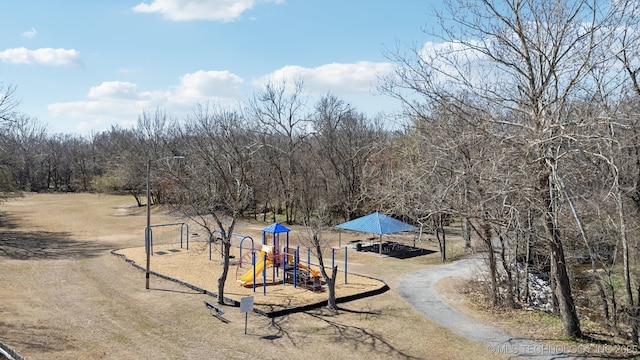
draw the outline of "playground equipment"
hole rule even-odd
[[[238,282],[243,286],[247,286],[255,283],[255,279],[257,275],[263,275],[264,270],[268,267],[273,266],[273,252],[271,247],[264,247],[260,252],[259,260],[255,263],[255,258],[252,262],[256,264],[248,271],[243,275],[238,278]]]
[[[249,236],[241,234],[233,233],[232,232],[232,237],[239,237],[240,239],[239,243],[240,253],[240,258],[242,258],[243,244],[244,240],[249,239],[251,242],[251,247],[253,250],[254,246],[254,239]],[[209,260],[212,260],[212,245],[213,241],[220,240],[218,239],[222,238],[223,234],[221,230],[214,230],[212,234],[216,234],[217,237],[214,239],[209,239],[208,243],[209,251]],[[221,257],[224,257],[224,253],[221,247],[220,252]]]
[[[308,260],[307,265],[301,264],[299,260],[299,249],[291,250],[289,247],[289,240],[288,235],[289,229],[278,223],[275,223],[262,230],[262,247],[260,250],[256,249],[252,249],[251,253],[244,256],[251,256],[251,261],[252,267],[242,275],[236,278],[242,286],[253,286],[253,290],[256,291],[256,279],[262,277],[263,292],[266,294],[266,283],[292,283],[295,287],[300,286],[314,291],[318,291],[322,290],[322,284],[319,270],[312,269]],[[286,246],[280,247],[279,233],[286,233]],[[248,259],[241,258],[236,273],[238,273],[243,263],[247,263]],[[273,240],[271,244],[267,244],[267,233],[273,234]],[[270,268],[270,280],[268,280],[267,268]]]
[[[321,273],[309,265],[305,265],[299,262],[298,250],[297,249],[292,253],[286,253],[285,251],[275,254],[272,246],[264,245],[260,251],[255,250],[244,256],[251,256],[252,267],[242,275],[236,278],[240,285],[246,287],[253,286],[255,291],[256,284],[260,281],[261,285],[281,283],[283,284],[288,283],[314,291],[322,291]],[[238,264],[249,262],[248,259],[245,259]]]
[[[179,227],[180,248],[183,248],[183,242],[186,242],[186,250],[189,250],[189,227],[187,223],[183,222],[173,223],[161,224],[149,225],[149,238],[148,247],[145,247],[145,253],[149,252],[149,246],[151,251],[151,255],[153,255],[153,247],[154,243],[153,232],[153,228],[178,227]],[[186,241],[184,241],[185,235],[186,237]],[[172,238],[172,243],[174,241]]]
[[[291,283],[295,286],[299,286],[303,287],[312,291],[322,291],[322,284],[320,280],[320,271],[308,267],[303,264],[297,263],[289,268],[285,273],[285,282]]]

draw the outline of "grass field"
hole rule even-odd
[[[139,248],[143,242],[146,209],[137,207],[131,197],[88,194],[38,194],[10,200],[0,205],[0,340],[30,359],[324,359],[478,359],[497,358],[485,346],[462,338],[424,317],[403,300],[394,289],[398,278],[406,273],[437,264],[438,252],[405,260],[354,252],[349,261],[349,271],[382,279],[392,288],[383,294],[342,304],[338,313],[320,309],[272,319],[252,313],[248,315],[247,332],[245,336],[245,317],[236,307],[224,306],[226,324],[211,315],[202,301],[214,299],[172,282],[152,277],[150,290],[145,289],[144,273],[110,253],[114,249]],[[258,232],[265,224],[247,222],[238,225],[237,233]],[[153,223],[184,221],[162,213],[153,213]],[[339,241],[345,243],[363,234],[343,235]],[[215,282],[214,269],[203,266],[202,272],[211,274],[210,282]],[[435,244],[425,243],[420,245],[436,248]]]

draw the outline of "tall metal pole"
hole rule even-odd
[[[146,205],[147,207],[145,237],[146,259],[146,289],[149,289],[150,267],[150,258],[152,251],[150,215],[150,208],[151,204],[150,197],[150,174],[151,164],[152,160],[149,158],[147,162],[146,175]],[[177,159],[184,159],[184,156],[177,156],[170,157],[170,158]],[[169,159],[169,158],[156,159],[158,160]],[[187,243],[187,249],[188,247],[188,241]]]
[[[150,267],[151,244],[150,239],[151,232],[150,229],[150,208],[151,204],[150,199],[150,173],[151,161],[152,160],[148,159],[146,173],[146,198],[147,214],[145,234],[146,261],[146,289],[149,289]]]

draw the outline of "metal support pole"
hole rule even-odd
[[[262,277],[263,275],[263,295],[267,296],[266,295],[266,275],[267,277],[266,270],[266,266],[267,256],[266,251],[263,258],[263,271]],[[255,282],[255,278],[254,276],[254,280]]]
[[[147,207],[146,220],[145,238],[146,256],[146,275],[145,273],[146,281],[146,289],[149,289],[150,267],[150,257],[153,251],[152,246],[152,239],[150,219],[151,214],[150,209],[151,204],[150,197],[150,180],[151,164],[152,160],[150,158],[147,160],[146,177],[146,203]],[[173,156],[173,159],[183,159],[185,156]]]
[[[283,276],[282,283],[284,286],[286,283],[286,266],[288,262],[288,254],[287,252],[283,250],[282,261],[282,272]]]
[[[147,225],[145,231],[145,236],[146,258],[146,289],[149,289],[150,269],[150,256],[152,251],[150,241],[150,208],[151,204],[150,197],[150,171],[151,161],[149,158],[147,162],[146,177],[146,200],[147,210],[146,219]]]
[[[335,266],[335,248],[332,247],[331,251],[332,255],[332,273]]]
[[[348,259],[347,252],[348,248],[346,245],[344,248],[345,253],[344,254],[344,283],[347,284],[347,267]]]
[[[255,269],[256,263],[256,256],[255,249],[252,249],[252,258],[253,276],[253,290],[254,294],[256,290],[256,267]]]
[[[189,229],[188,224],[185,223],[186,227],[186,250],[189,250]]]
[[[298,275],[298,257],[299,247],[295,250],[294,251],[294,257],[293,276],[293,283],[295,289],[297,287]]]

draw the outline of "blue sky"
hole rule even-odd
[[[284,77],[290,84],[295,79],[302,79],[310,107],[319,96],[331,92],[371,116],[381,111],[396,111],[399,105],[388,97],[375,94],[378,78],[391,72],[393,67],[384,54],[398,43],[408,47],[428,40],[421,29],[434,23],[432,2],[421,0],[322,0],[131,0],[90,1],[68,0],[26,0],[10,2],[3,6],[3,20],[0,26],[0,82],[4,85],[15,85],[21,104],[19,110],[47,125],[50,132],[87,134],[108,129],[112,124],[130,128],[143,111],[161,109],[174,118],[184,118],[199,104],[211,103],[234,107],[254,94],[269,80],[279,85]]]

